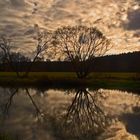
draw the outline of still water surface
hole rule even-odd
[[[87,88],[71,89],[44,89],[22,88],[4,88],[0,87],[0,135],[7,135],[12,137],[16,140],[86,140],[124,140],[138,140],[140,137],[140,95],[117,90],[110,90],[104,89],[92,90]]]

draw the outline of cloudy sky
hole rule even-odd
[[[29,52],[34,48],[33,38],[34,30],[34,25],[38,24],[42,29],[54,30],[58,27],[65,25],[79,25],[79,24],[91,26],[95,26],[101,30],[107,37],[111,39],[115,47],[108,53],[112,54],[140,50],[140,0],[0,0],[0,35],[6,35],[11,37],[14,41],[15,46],[18,46],[18,51],[22,51]]]

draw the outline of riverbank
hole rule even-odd
[[[85,79],[79,79],[77,78],[75,73],[67,72],[31,72],[28,77],[22,77],[18,78],[14,72],[0,72],[0,85],[3,86],[10,86],[14,87],[21,86],[19,87],[26,86],[45,86],[52,87],[50,86],[57,87],[70,87],[81,86],[99,88],[118,89],[126,89],[135,90],[140,92],[140,73],[107,73],[103,72],[99,73],[92,73]],[[19,73],[22,75],[23,75],[23,73]]]
[[[31,72],[28,77],[20,78],[18,78],[14,72],[0,72],[0,85],[3,86],[21,87],[24,86],[43,86],[48,87],[52,86],[57,87],[72,87],[81,86],[99,88],[118,89],[126,89],[135,90],[140,92],[140,73],[107,73],[103,72],[99,73],[92,73],[85,79],[84,80],[80,79],[77,78],[75,73],[67,72]],[[22,72],[21,75],[23,74]]]

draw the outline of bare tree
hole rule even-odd
[[[14,72],[16,72],[17,77],[20,77],[19,71],[17,70],[14,64],[13,58],[12,55],[13,55],[12,50],[14,47],[12,44],[11,40],[6,37],[2,36],[0,39],[0,51],[2,52],[3,56],[3,60],[4,62],[3,63],[9,64]]]
[[[29,66],[26,72],[26,75],[27,77],[31,69],[33,64],[37,61],[40,59],[38,58],[44,58],[44,56],[53,56],[54,50],[52,51],[53,48],[52,43],[52,32],[48,31],[41,31],[41,30],[38,25],[35,25],[35,29],[36,35],[34,38],[37,44],[36,43],[36,47],[32,58],[32,62]]]
[[[90,72],[90,65],[93,64],[93,60],[97,57],[102,56],[111,48],[111,44],[109,40],[104,36],[102,32],[101,32],[96,28],[84,26],[76,26],[70,27],[72,26],[65,26],[67,27],[58,28],[54,33],[54,45],[56,45],[58,47],[60,52],[65,56],[72,62],[73,66],[78,78],[85,78]]]
[[[8,39],[5,37],[1,37],[0,40],[0,48],[2,52],[3,56],[4,59],[3,59],[8,65],[9,63],[13,71],[15,71],[18,77],[23,77],[24,76],[28,76],[29,72],[30,72],[32,67],[35,62],[39,60],[39,58],[44,58],[44,56],[47,56],[51,58],[53,55],[53,54],[55,51],[51,49],[53,48],[51,44],[52,40],[52,32],[46,31],[41,31],[41,30],[38,26],[38,25],[35,26],[35,30],[36,36],[34,38],[36,42],[35,52],[34,50],[32,57],[32,62],[27,65],[26,67],[27,67],[24,74],[23,72],[22,75],[22,76],[20,75],[20,71],[19,70],[17,66],[16,68],[15,62],[19,63],[22,62],[18,59],[20,58],[18,54],[20,53],[15,54],[17,53],[12,52],[12,48],[14,47],[11,43],[10,39]],[[28,61],[28,59],[27,59],[23,61]],[[16,55],[16,60],[15,58]]]
[[[4,66],[5,64],[7,68],[8,64],[9,65],[11,70],[15,72],[16,72],[17,77],[19,78],[23,76],[23,72],[21,64],[21,62],[29,62],[30,60],[29,58],[18,52],[18,53],[13,51],[13,50],[15,47],[12,42],[11,40],[6,37],[2,36],[0,39],[0,50],[2,57],[1,55],[1,60]]]

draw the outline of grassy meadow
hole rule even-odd
[[[140,73],[134,73],[130,72],[132,73],[125,72],[127,73],[121,72],[92,72],[94,73],[90,73],[90,75],[85,79],[111,79],[113,78],[118,79],[133,80],[140,80]],[[47,78],[55,78],[70,79],[68,78],[72,79],[77,78],[75,73],[73,72],[30,72],[29,74],[29,78],[38,78],[38,79],[42,78],[46,79]],[[16,73],[14,72],[0,72],[0,78],[16,78]],[[21,72],[20,74],[22,75],[25,74]]]

